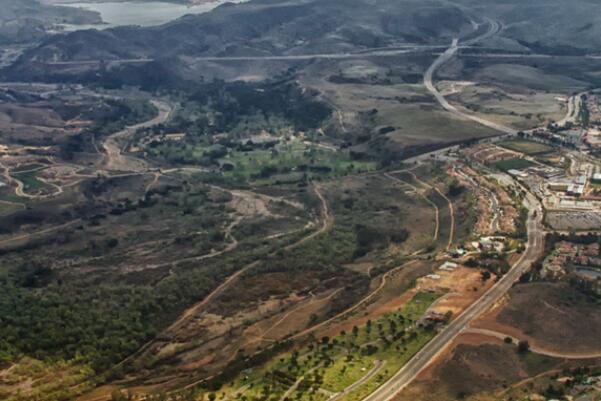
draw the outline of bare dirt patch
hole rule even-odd
[[[516,286],[510,291],[505,305],[492,311],[477,322],[473,327],[480,327],[512,335],[518,338],[524,338],[541,348],[557,351],[564,351],[568,350],[573,353],[596,353],[601,352],[601,338],[598,334],[601,330],[601,316],[598,312],[599,305],[593,300],[573,287],[566,283],[530,283]]]
[[[437,271],[436,275],[440,277],[439,279],[434,279],[426,277],[420,280],[417,288],[423,290],[429,289],[437,291],[445,291],[447,294],[441,298],[433,305],[432,310],[441,313],[452,312],[454,316],[458,316],[461,312],[477,299],[489,288],[494,284],[492,279],[483,283],[480,270],[463,267],[459,267],[454,272],[445,272]]]
[[[511,384],[559,366],[563,362],[551,358],[534,356],[534,354],[522,355],[516,352],[515,346],[490,342],[472,337],[462,336],[456,347],[440,365],[433,367],[430,371],[396,397],[394,401],[417,400],[437,401],[462,399],[472,396],[495,392]]]

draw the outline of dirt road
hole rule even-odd
[[[462,332],[469,327],[470,323],[497,302],[508,291],[524,272],[530,269],[531,265],[543,251],[544,233],[541,217],[542,213],[538,201],[528,193],[527,202],[530,212],[528,218],[528,240],[525,251],[517,262],[508,273],[467,309],[447,326],[431,341],[425,346],[402,368],[389,380],[373,393],[363,401],[389,401],[410,383]]]
[[[438,206],[432,201],[421,191],[415,186],[391,174],[397,173],[408,172],[408,170],[401,170],[388,173],[383,174],[388,178],[401,184],[406,185],[410,187],[421,197],[428,203],[433,207],[435,214],[435,227],[433,235],[433,241],[437,241],[439,235],[440,225],[440,212]]]
[[[534,344],[530,343],[530,351],[534,352],[534,353],[550,357],[562,359],[572,359],[577,360],[588,359],[601,358],[601,349],[597,352],[583,353],[568,353],[555,351],[543,348]],[[491,330],[478,328],[469,328],[463,332],[483,335],[503,340],[510,338],[515,345],[521,340],[510,335]]]
[[[39,235],[43,235],[51,233],[59,230],[65,228],[69,227],[81,222],[81,219],[77,219],[72,221],[71,221],[61,225],[52,227],[38,231],[26,234],[24,234],[9,238],[0,240],[0,245],[5,245],[10,243],[29,239]]]
[[[364,399],[364,401],[389,401],[409,384],[463,331],[467,328],[472,321],[496,303],[508,291],[524,272],[528,271],[533,263],[543,251],[544,233],[542,222],[542,209],[536,198],[528,192],[524,202],[529,211],[527,226],[528,239],[524,253],[507,274],[447,326],[432,340],[425,346],[402,368],[390,379],[374,392]],[[451,105],[432,83],[433,74],[456,55],[458,48],[458,40],[454,40],[450,48],[437,58],[424,75],[424,84],[444,109],[459,116],[474,121],[503,133],[512,135],[517,134],[516,130],[463,112]],[[449,148],[437,151],[444,152]]]
[[[413,260],[389,271],[383,275],[378,287],[354,305],[332,317],[318,324],[300,332],[289,338],[292,339],[303,337],[353,312],[373,299],[386,285],[390,276],[399,270],[417,262],[417,260]]]
[[[150,120],[134,125],[128,127],[107,137],[102,146],[105,152],[104,167],[108,170],[117,171],[138,172],[142,172],[148,169],[147,163],[140,159],[130,156],[124,156],[122,146],[119,142],[124,139],[126,139],[135,132],[140,129],[149,128],[165,122],[169,119],[173,110],[172,106],[162,100],[154,99],[150,102],[158,109],[158,114]]]

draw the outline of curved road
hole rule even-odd
[[[134,133],[139,129],[147,128],[164,123],[170,118],[173,108],[168,103],[155,99],[150,102],[158,109],[158,114],[150,120],[134,125],[126,127],[122,130],[111,135],[104,141],[103,146],[106,155],[105,164],[106,169],[111,170],[134,172],[142,172],[147,170],[147,165],[143,160],[122,154],[122,148],[119,144],[120,139],[126,138]]]
[[[485,119],[462,111],[449,103],[441,92],[437,89],[433,83],[433,77],[436,71],[445,64],[454,58],[459,48],[459,44],[458,39],[455,39],[447,50],[437,58],[433,64],[428,69],[424,75],[423,82],[429,92],[435,97],[437,101],[445,110],[463,118],[473,121],[497,131],[510,135],[515,135],[518,131],[514,129]]]
[[[542,209],[536,198],[528,192],[524,202],[529,212],[527,226],[528,239],[525,250],[521,257],[512,267],[509,272],[487,291],[458,317],[440,331],[438,335],[425,346],[402,368],[391,378],[374,392],[362,401],[388,401],[392,399],[409,384],[462,332],[468,328],[471,322],[501,299],[510,289],[523,273],[529,270],[532,264],[543,251],[544,241],[544,232],[542,222]],[[514,135],[518,132],[513,129],[461,111],[449,103],[433,84],[432,80],[436,71],[455,56],[459,47],[457,38],[452,44],[450,48],[437,58],[424,75],[424,84],[430,92],[444,109],[456,115],[471,120],[508,135]],[[451,147],[417,157],[412,160],[416,162],[427,159],[439,153],[448,151]],[[494,31],[498,28],[492,24],[490,30],[479,39],[490,36],[490,32]],[[474,39],[472,43],[478,40]]]

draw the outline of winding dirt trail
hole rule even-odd
[[[171,334],[175,333],[212,301],[223,293],[239,278],[253,268],[259,265],[261,261],[258,260],[245,266],[225,279],[224,281],[203,299],[183,312],[178,319],[163,331],[164,334]],[[314,185],[314,190],[322,205],[322,225],[318,230],[304,237],[298,241],[284,248],[289,250],[299,246],[309,240],[314,238],[330,229],[333,224],[334,220],[326,200],[322,194],[318,185]],[[229,225],[226,233],[233,241],[226,249],[210,254],[189,258],[167,263],[169,265],[180,263],[187,261],[195,261],[215,257],[232,250],[238,245],[238,241],[231,235],[231,230],[240,222],[236,220]],[[132,360],[146,352],[155,342],[155,338],[141,347],[134,353],[115,366],[121,366],[127,362]]]
[[[391,180],[410,187],[421,197],[428,203],[432,206],[435,212],[435,228],[433,236],[433,241],[437,241],[439,236],[440,226],[440,211],[437,205],[424,194],[424,192],[412,184],[397,177],[391,174],[398,173],[410,173],[410,170],[401,170],[383,174]]]
[[[41,235],[48,234],[61,229],[66,228],[81,222],[81,219],[77,219],[72,221],[65,223],[61,225],[52,227],[38,231],[26,234],[24,234],[9,238],[0,240],[0,245],[4,245],[11,242],[25,240],[29,239],[36,236]]]
[[[260,264],[261,261],[256,261],[249,264],[230,276],[201,301],[184,312],[166,331],[169,332],[174,332],[189,319],[200,312],[200,310],[213,300],[220,295],[235,281],[246,272]],[[316,184],[313,189],[320,200],[322,204],[322,210],[323,218],[322,225],[319,229],[296,242],[287,246],[283,249],[289,250],[293,249],[316,237],[329,230],[333,224],[333,216],[331,215],[329,207],[325,198]]]
[[[449,210],[451,219],[450,228],[449,238],[447,246],[447,250],[451,249],[454,238],[455,224],[455,216],[454,209],[453,205],[451,201],[447,196],[442,193],[439,188],[424,181],[419,178],[415,173],[411,171],[407,171],[407,173],[413,176],[416,181],[420,183],[420,184],[437,192],[442,198],[446,200]]]
[[[373,299],[387,284],[389,277],[401,269],[416,263],[419,261],[417,260],[412,260],[387,272],[383,275],[377,288],[375,289],[354,305],[332,317],[290,337],[290,339],[296,339],[307,335],[327,325],[332,322],[345,316],[353,312]]]
[[[588,353],[570,353],[554,351],[537,346],[534,344],[530,344],[530,350],[537,354],[560,359],[570,359],[577,360],[601,358],[601,351]],[[467,333],[478,334],[503,340],[510,338],[514,344],[518,344],[520,340],[517,338],[507,334],[492,330],[479,328],[468,328],[462,333]]]
[[[140,129],[149,128],[164,123],[170,118],[173,111],[173,107],[162,100],[154,99],[150,102],[158,109],[158,114],[151,119],[141,123],[126,127],[122,130],[108,136],[102,144],[105,154],[103,162],[104,167],[108,170],[117,171],[140,172],[147,171],[148,167],[147,163],[143,160],[132,156],[123,155],[123,147],[119,144],[120,140],[126,139]]]

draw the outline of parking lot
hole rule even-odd
[[[596,230],[601,226],[601,213],[597,212],[548,212],[546,216],[546,222],[552,229],[560,231]]]

